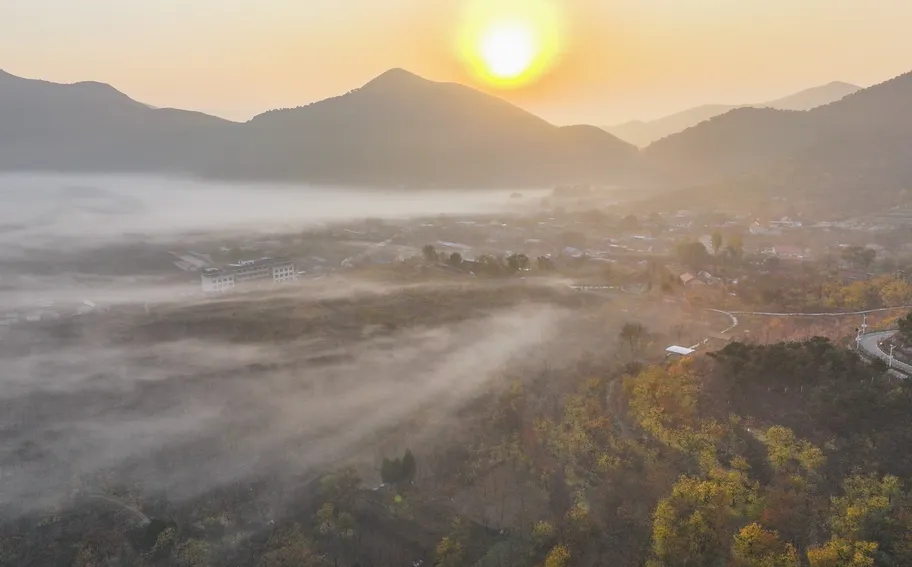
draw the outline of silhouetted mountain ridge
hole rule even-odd
[[[643,147],[735,109],[742,108],[773,108],[781,110],[808,110],[841,99],[850,94],[858,91],[861,87],[837,81],[811,88],[776,100],[763,103],[736,105],[716,104],[702,105],[651,121],[633,121],[604,128],[621,139],[638,146]]]
[[[799,111],[808,110],[837,101],[861,90],[863,87],[840,81],[834,81],[823,85],[814,87],[765,103],[754,105],[768,107],[780,110],[794,110]]]
[[[887,207],[909,197],[905,194],[912,185],[912,118],[907,109],[912,97],[912,73],[908,73],[852,94],[838,101],[803,112],[768,109],[738,109],[652,144],[644,151],[648,160],[676,178],[728,188],[736,200],[746,193],[783,197],[795,206],[857,212]]]
[[[204,159],[235,124],[227,121],[200,113],[171,109],[155,109],[132,99],[108,85],[96,82],[83,82],[65,85],[16,77],[4,72],[0,77],[0,170],[48,170],[69,171],[191,173],[197,163]]]
[[[589,127],[559,128],[503,100],[459,84],[429,81],[402,69],[394,69],[345,94],[301,107],[264,112],[242,125],[199,113],[148,107],[105,85],[61,85],[4,75],[0,79],[0,139],[0,169],[36,169],[183,173],[237,179],[261,179],[342,184],[433,186],[552,185],[556,183],[613,182],[644,178],[637,149],[598,129]]]

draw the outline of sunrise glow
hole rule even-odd
[[[467,5],[458,47],[461,57],[473,75],[478,79],[492,86],[503,88],[519,87],[535,81],[555,65],[560,55],[562,25],[559,11],[555,5],[545,0],[479,0]]]

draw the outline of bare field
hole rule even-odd
[[[278,294],[254,292],[217,299],[158,305],[147,312],[140,306],[13,328],[0,344],[6,370],[0,395],[5,490],[2,503],[9,512],[54,504],[76,492],[98,490],[115,479],[128,480],[147,492],[166,491],[171,498],[189,497],[220,486],[285,471],[302,472],[358,459],[371,471],[383,450],[432,439],[435,445],[446,445],[438,434],[454,424],[447,418],[467,403],[502,383],[502,379],[549,368],[573,367],[581,360],[614,364],[630,358],[616,337],[625,320],[643,321],[658,330],[669,320],[668,307],[643,299],[601,297],[577,293],[560,284],[491,282],[394,286],[340,280],[328,285],[290,288]],[[652,347],[665,347],[659,338]]]

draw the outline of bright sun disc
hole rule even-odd
[[[540,48],[535,32],[531,27],[520,22],[509,22],[492,26],[483,33],[479,47],[480,55],[490,73],[496,77],[503,79],[514,79],[518,77],[532,66]]]
[[[535,81],[555,64],[561,52],[562,19],[554,0],[466,0],[464,15],[459,34],[458,49],[465,64],[477,79],[498,88],[515,88]]]

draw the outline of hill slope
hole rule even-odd
[[[776,100],[763,103],[739,105],[709,104],[696,107],[651,121],[634,121],[604,128],[609,132],[621,139],[638,146],[643,147],[661,139],[738,108],[773,108],[783,110],[807,110],[836,101],[859,90],[861,87],[841,82],[833,82],[828,84],[804,90]]]
[[[647,159],[669,172],[695,183],[713,183],[767,195],[781,195],[809,207],[841,208],[846,211],[885,207],[896,202],[904,191],[912,187],[912,119],[907,110],[912,97],[912,72],[848,96],[836,102],[803,112],[768,109],[738,109],[652,144],[645,152]]]
[[[392,70],[347,94],[299,108],[269,111],[242,125],[198,113],[154,109],[133,100],[108,86],[96,83],[61,85],[0,74],[0,169],[178,172],[228,178],[371,185],[446,186],[545,185],[569,182],[602,182],[629,179],[642,172],[637,149],[598,129],[586,127],[559,128],[500,99],[461,85],[429,81],[402,70]]]
[[[840,100],[862,89],[862,87],[839,81],[835,81],[824,85],[810,88],[776,100],[754,106],[763,106],[783,110],[808,110]]]
[[[384,73],[361,88],[341,96],[299,108],[267,112],[251,120],[233,152],[228,152],[213,170],[233,176],[247,176],[262,168],[279,178],[406,185],[480,185],[533,184],[603,180],[635,171],[640,157],[634,147],[596,129],[581,127],[559,128],[500,99],[458,84],[430,82],[401,69]]]
[[[108,85],[94,82],[84,82],[67,85],[20,78],[0,71],[0,170],[42,170],[192,172],[196,163],[231,129],[240,125],[200,113],[171,109],[154,109],[132,99]]]

